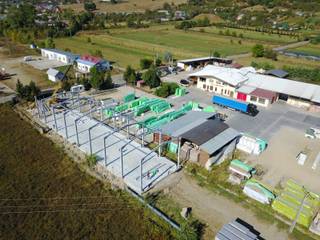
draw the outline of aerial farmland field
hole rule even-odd
[[[173,237],[170,230],[156,218],[133,199],[123,192],[111,190],[110,186],[105,185],[78,168],[78,166],[69,159],[60,148],[44,136],[40,134],[18,116],[9,105],[0,105],[0,147],[1,151],[0,162],[0,213],[0,239],[132,239],[169,239]]]
[[[124,67],[130,64],[136,68],[139,64],[139,60],[144,57],[152,58],[157,55],[162,56],[164,52],[171,52],[176,59],[207,56],[217,50],[223,56],[227,56],[249,52],[257,41],[249,39],[243,39],[232,37],[221,36],[217,34],[193,31],[176,30],[172,25],[153,26],[145,29],[131,29],[123,28],[111,30],[109,32],[103,31],[92,34],[89,32],[79,34],[71,38],[63,38],[55,40],[57,47],[63,49],[68,48],[72,51],[81,54],[96,50],[101,50],[105,58],[115,62],[119,66]],[[279,43],[265,41],[264,43],[271,47],[278,46]],[[87,41],[90,36],[91,42]]]

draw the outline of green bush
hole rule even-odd
[[[89,155],[88,157],[87,155],[86,161],[88,166],[91,168],[95,166],[97,162],[97,156],[95,155]]]
[[[164,82],[166,83],[162,83],[160,87],[156,89],[155,94],[157,96],[165,98],[171,95],[175,94],[176,89],[179,88],[179,85],[175,83],[171,82],[170,83]]]
[[[143,69],[147,69],[151,67],[153,61],[151,59],[143,58],[145,59],[141,59],[140,62],[140,68]]]

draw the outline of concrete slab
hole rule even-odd
[[[25,63],[31,66],[36,69],[41,70],[46,70],[50,68],[54,68],[63,66],[70,65],[59,61],[54,60],[50,60],[46,58],[38,57],[37,58],[33,58],[33,60],[29,61],[23,61],[23,63]]]
[[[143,193],[167,176],[176,171],[176,164],[164,157],[158,157],[157,153],[153,152],[149,149],[141,146],[138,142],[133,141],[125,147],[123,154],[123,167],[124,181],[128,186],[139,194]],[[120,148],[130,141],[121,133],[117,132],[106,139],[106,148],[107,158],[105,163],[104,158],[104,137],[113,131],[113,129],[106,125],[99,124],[99,122],[86,116],[81,119],[77,125],[79,136],[79,148],[85,153],[90,154],[89,132],[89,128],[95,126],[91,131],[92,147],[92,153],[96,155],[99,159],[98,164],[105,167],[115,175],[121,178],[121,167]],[[66,122],[67,127],[65,129],[63,113],[56,114],[56,118],[59,135],[66,137],[66,130],[67,128],[68,137],[68,141],[72,143],[77,143],[75,120],[82,115],[80,112],[74,110],[66,113]],[[55,130],[55,124],[53,114],[47,117],[47,125]],[[141,187],[140,170],[140,166],[141,160],[145,157],[142,166],[142,185]],[[158,172],[153,176],[151,176],[153,171]]]

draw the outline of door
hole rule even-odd
[[[239,92],[238,91],[237,98],[237,99],[242,101],[246,101],[247,97],[247,95],[243,93]]]
[[[281,94],[280,92],[279,96],[279,100],[287,101],[288,99],[288,95],[286,94]]]

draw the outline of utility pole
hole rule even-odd
[[[307,197],[311,196],[309,192],[303,187],[303,188],[305,191],[305,195],[301,203],[300,207],[292,224],[289,230],[289,233],[292,233],[295,227],[299,217],[301,213],[306,200],[307,200]]]

